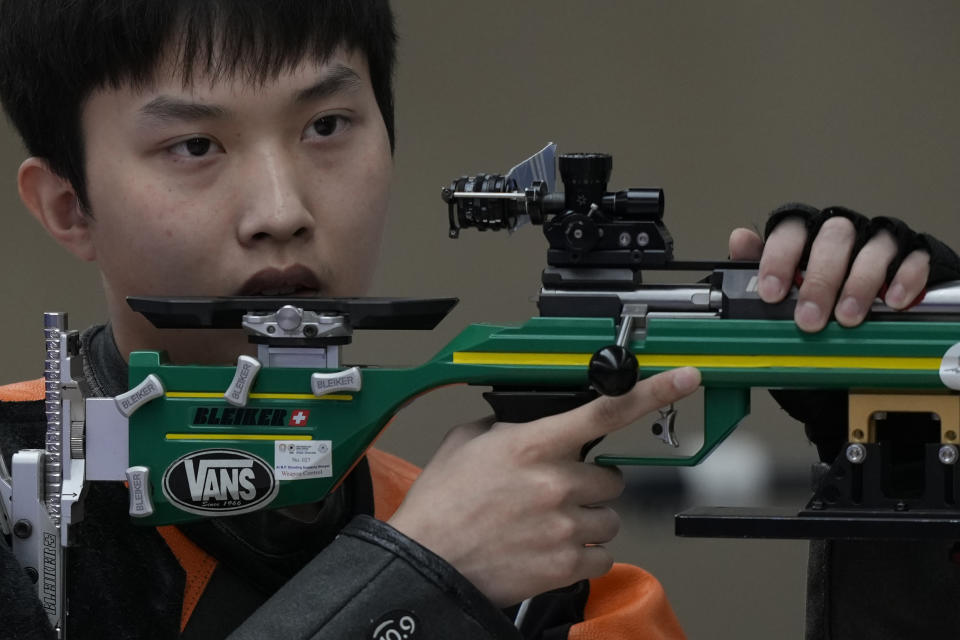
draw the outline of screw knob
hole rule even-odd
[[[32,526],[31,522],[25,519],[20,519],[13,525],[12,530],[13,534],[18,538],[23,539],[29,538],[32,533]]]
[[[571,250],[581,252],[587,252],[591,250],[599,239],[598,229],[592,220],[591,221],[587,215],[575,213],[568,215],[565,219],[565,226],[564,231],[566,243]]]
[[[853,443],[848,446],[845,453],[847,460],[853,464],[862,464],[867,456],[867,449],[863,444],[857,443]]]
[[[954,465],[958,460],[958,449],[955,445],[947,444],[941,446],[938,451],[938,457],[941,463],[948,465]]]
[[[593,387],[602,394],[608,396],[620,396],[632,389],[637,380],[638,372],[638,364],[636,358],[627,348],[614,344],[602,348],[592,355],[588,368],[588,377]]]
[[[276,317],[278,325],[285,331],[292,331],[299,327],[302,321],[302,313],[300,309],[291,305],[285,305],[277,311]]]

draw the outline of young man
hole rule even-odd
[[[83,333],[86,393],[112,396],[126,389],[125,358],[133,349],[166,349],[177,362],[231,362],[249,347],[240,332],[193,335],[156,331],[124,305],[125,295],[249,294],[360,295],[369,281],[384,218],[391,166],[393,30],[385,2],[57,2],[5,0],[0,5],[0,97],[33,156],[22,165],[18,183],[24,202],[54,239],[81,259],[98,262],[108,303],[109,324]],[[78,545],[70,552],[70,637],[224,637],[372,637],[379,624],[400,613],[417,620],[409,638],[520,638],[501,608],[550,589],[575,586],[534,600],[523,628],[526,637],[666,638],[682,634],[656,582],[640,570],[619,566],[605,576],[612,560],[601,546],[617,532],[616,514],[599,505],[621,491],[617,473],[577,462],[580,445],[692,390],[698,381],[695,371],[681,370],[640,382],[631,394],[527,425],[472,424],[453,431],[395,513],[377,510],[390,524],[365,518],[388,489],[404,489],[416,472],[375,453],[324,503],[158,530],[131,525],[121,487],[93,485]],[[883,233],[858,252],[838,219],[818,234],[801,298],[797,321],[804,329],[819,329],[841,286],[845,292],[835,313],[842,323],[855,324],[882,283],[875,275],[895,254]],[[51,635],[31,585],[0,544],[0,636],[39,637]],[[771,237],[761,265],[765,300],[784,295],[808,232],[786,221]],[[36,401],[2,403],[0,446],[4,455],[41,444],[42,406]],[[905,305],[927,278],[921,252],[906,259],[887,292],[891,305]],[[759,257],[760,238],[739,232],[732,240],[732,256]],[[838,277],[856,255],[849,280]]]
[[[201,333],[158,331],[124,304],[127,295],[362,295],[370,281],[386,213],[393,135],[391,77],[395,41],[391,12],[385,1],[77,1],[4,0],[0,6],[0,98],[32,156],[21,165],[18,181],[22,201],[57,243],[100,269],[109,316],[106,326],[91,327],[81,336],[85,393],[110,397],[126,389],[126,358],[135,349],[166,350],[175,363],[229,363],[250,348],[242,332]],[[378,510],[388,523],[369,518],[381,493],[384,478],[402,492],[416,471],[379,453],[358,466],[339,491],[321,503],[157,529],[132,526],[121,487],[107,483],[91,486],[76,546],[69,549],[69,633],[71,637],[250,637],[375,637],[379,624],[402,615],[413,620],[412,638],[521,638],[502,609],[549,590],[562,590],[533,601],[523,627],[526,637],[666,637],[683,635],[656,581],[638,568],[616,567],[604,546],[620,527],[616,513],[604,505],[623,490],[619,472],[578,462],[580,446],[694,390],[700,375],[688,367],[645,380],[621,398],[603,398],[568,413],[522,425],[470,424],[452,431],[398,508]],[[0,545],[0,594],[0,636],[41,637],[52,635],[31,585],[4,545]],[[7,458],[19,448],[43,446],[40,397],[21,386],[3,391],[3,398],[35,400],[1,404],[0,447]]]

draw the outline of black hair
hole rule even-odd
[[[263,82],[307,59],[326,60],[339,46],[365,54],[374,92],[393,149],[395,137],[392,80],[396,43],[394,19],[387,0],[0,0],[0,101],[31,155],[44,158],[54,172],[71,182],[84,209],[88,210],[81,121],[82,106],[91,93],[102,87],[143,86],[152,81],[163,56],[175,54],[174,64],[187,85],[196,74],[217,78],[239,75],[252,82]]]

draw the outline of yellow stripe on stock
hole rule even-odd
[[[538,366],[587,366],[592,354],[558,353],[510,353],[488,352],[453,352],[453,364],[511,365]]]
[[[832,356],[764,355],[642,354],[636,357],[640,367],[661,367],[668,368],[686,366],[705,368],[736,368],[740,369],[781,368],[864,369],[895,370],[939,370],[941,358],[903,357]],[[459,352],[453,352],[453,364],[528,366],[587,366],[592,354],[562,353]]]
[[[312,436],[308,435],[272,434],[229,434],[223,433],[213,434],[207,433],[203,434],[199,433],[169,433],[165,435],[165,440],[265,440],[269,441],[286,440],[312,440]]]
[[[334,400],[349,401],[353,399],[353,396],[345,394],[331,394],[320,397],[309,394],[281,393],[250,393],[248,397],[252,399],[306,400]],[[166,392],[166,397],[171,398],[206,399],[224,399],[224,394],[221,392],[174,392]]]

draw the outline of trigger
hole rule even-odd
[[[675,420],[677,412],[672,404],[667,407],[659,409],[660,416],[653,424],[651,430],[653,434],[663,442],[674,447],[679,447],[679,442],[676,437],[675,428]]]

